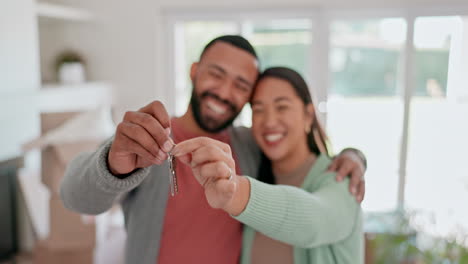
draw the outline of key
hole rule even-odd
[[[169,155],[168,159],[169,165],[169,179],[171,195],[173,197],[178,193],[177,176],[176,178],[175,167],[175,159],[173,155],[172,155],[170,151],[168,154]]]

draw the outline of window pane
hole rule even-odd
[[[261,68],[263,69],[274,66],[284,66],[292,68],[305,76],[309,73],[309,52],[312,39],[311,28],[311,22],[307,19],[284,19],[282,20],[271,20],[259,22],[248,22],[244,23],[244,31],[249,40],[255,47],[261,62]]]
[[[254,46],[260,60],[260,65],[262,70],[274,66],[282,66],[289,67],[301,73],[303,77],[307,79],[309,72],[310,65],[309,52],[312,38],[311,29],[311,21],[308,19],[276,19],[274,20],[268,20],[243,23],[243,33]],[[246,106],[238,119],[238,124],[249,126],[251,125],[251,111],[250,106]]]
[[[337,21],[331,24],[331,43],[332,47],[330,59],[332,77],[333,81],[330,93],[334,95],[347,96],[392,96],[397,94],[397,81],[398,69],[402,46],[406,36],[406,24],[405,20],[398,18],[392,19],[369,20],[355,21]]]
[[[214,38],[221,35],[232,34],[238,34],[238,28],[235,22],[217,21],[192,21],[188,22],[183,22],[176,24],[175,31],[175,56],[176,62],[175,81],[177,101],[176,99],[176,115],[180,116],[185,113],[190,97],[192,90],[192,85],[189,76],[189,72],[191,64],[199,60],[199,57],[205,45]]]
[[[420,227],[425,231],[438,236],[459,236],[468,235],[468,212],[466,205],[468,198],[468,166],[466,150],[468,149],[468,85],[468,17],[421,17],[416,19],[414,42],[416,50],[416,92],[411,102],[410,115],[406,190],[405,191],[407,208],[421,214],[419,220]]]
[[[346,147],[356,147],[364,152],[368,160],[368,168],[366,174],[366,198],[362,204],[365,211],[388,211],[396,208],[397,201],[400,155],[400,148],[403,125],[403,102],[396,87],[399,81],[400,63],[406,35],[406,24],[404,19],[398,18],[384,19],[341,21],[332,22],[330,35],[331,39],[330,69],[332,74],[332,82],[327,105],[327,129],[332,144],[335,150],[340,150]]]

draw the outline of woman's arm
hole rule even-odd
[[[296,187],[283,185],[270,185],[248,177],[243,177],[249,184],[249,196],[244,210],[234,218],[262,233],[274,239],[303,248],[315,247],[320,245],[334,243],[344,239],[351,234],[360,213],[359,205],[347,189],[349,179],[339,183],[334,180],[333,174],[329,173],[327,178],[320,189],[312,194]],[[240,208],[243,200],[245,202],[246,184],[240,183],[231,204],[226,208],[226,212],[234,212]]]
[[[191,167],[194,176],[200,184],[204,187],[206,199],[211,207],[222,209],[234,216],[240,221],[271,237],[290,244],[301,247],[314,247],[319,245],[337,242],[350,235],[360,212],[359,205],[348,190],[349,178],[341,182],[336,182],[333,173],[322,173],[321,186],[315,193],[310,193],[296,187],[281,185],[269,185],[248,177],[232,175],[235,170],[235,163],[229,146],[221,142],[208,138],[195,138],[179,143],[171,152],[183,163]]]

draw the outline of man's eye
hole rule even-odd
[[[236,86],[236,88],[244,92],[249,92],[250,90],[248,86],[244,84],[237,83],[235,86]]]
[[[221,79],[222,77],[222,75],[216,72],[210,72],[210,75],[215,78],[217,79]]]

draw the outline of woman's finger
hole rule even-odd
[[[208,145],[199,148],[192,153],[192,159],[190,165],[192,167],[196,167],[206,163],[213,162],[221,161],[226,163],[230,168],[235,168],[235,164],[234,160],[231,155],[229,155],[217,146],[213,145]]]
[[[200,148],[207,146],[216,146],[222,150],[227,154],[232,155],[231,149],[229,145],[220,141],[216,140],[206,137],[199,137],[191,139],[179,143],[172,149],[171,153],[175,156],[180,156],[188,154],[193,152]]]
[[[218,162],[213,162],[204,164],[199,167],[200,171],[200,175],[201,174],[203,178],[224,179],[229,179],[232,174],[233,176],[233,171],[225,162],[221,161],[216,161]]]

